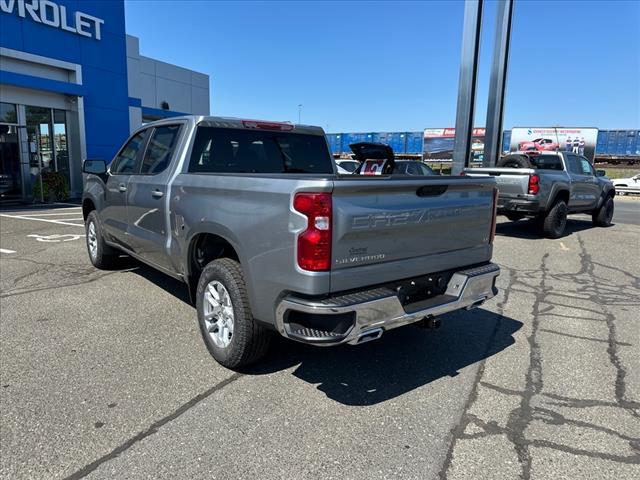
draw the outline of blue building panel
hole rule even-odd
[[[11,3],[13,10],[9,12],[0,12],[1,31],[0,46],[19,51],[79,65],[82,73],[82,86],[63,82],[41,82],[35,85],[32,80],[24,76],[22,85],[16,84],[22,80],[5,75],[0,76],[0,83],[5,78],[7,84],[60,93],[83,95],[85,110],[85,130],[87,156],[97,158],[111,158],[129,134],[128,95],[124,0],[100,1],[55,0],[55,4],[60,6],[56,14],[60,20],[62,11],[66,13],[64,23],[70,29],[75,29],[75,14],[79,11],[102,20],[99,25],[100,39],[96,38],[98,27],[94,22],[87,29],[91,36],[85,36],[62,29],[62,20],[57,28],[34,20],[28,14],[23,18],[18,15],[18,2],[4,2],[6,7]]]

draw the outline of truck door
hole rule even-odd
[[[167,268],[171,266],[166,249],[167,238],[170,232],[168,231],[167,186],[173,170],[171,166],[173,157],[180,137],[181,124],[156,126],[151,133],[140,164],[140,168],[130,179],[127,193],[129,233],[134,252],[157,266]]]
[[[579,158],[584,178],[586,202],[586,206],[592,208],[596,208],[600,193],[600,189],[595,170],[586,157],[580,156]]]
[[[565,155],[569,175],[570,175],[572,184],[569,204],[569,208],[574,211],[579,210],[586,210],[590,205],[592,200],[591,198],[592,192],[590,188],[590,180],[589,176],[584,174],[582,163],[579,156],[571,153]]]
[[[106,197],[105,206],[100,215],[103,227],[109,239],[122,245],[126,248],[132,249],[126,234],[128,221],[127,208],[127,192],[129,180],[133,172],[137,170],[137,166],[146,140],[147,130],[143,130],[134,135],[122,148],[110,165],[108,177],[106,184]]]

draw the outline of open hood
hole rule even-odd
[[[358,161],[363,162],[368,159],[375,160],[390,160],[392,163],[395,157],[392,148],[388,145],[380,143],[364,142],[352,144],[349,145],[355,156]]]

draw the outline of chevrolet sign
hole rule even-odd
[[[22,18],[29,18],[35,22],[61,29],[68,32],[98,40],[101,40],[101,27],[104,23],[104,20],[82,12],[77,11],[69,17],[65,6],[59,5],[50,0],[0,0],[0,10],[4,13],[11,14],[15,13]]]

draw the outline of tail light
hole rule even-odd
[[[494,240],[496,232],[497,214],[498,196],[499,192],[498,188],[494,187],[493,192],[493,207],[492,211],[493,215],[492,218],[490,238],[489,243],[492,244]]]
[[[539,184],[540,178],[537,174],[533,174],[529,176],[528,191],[528,193],[532,195],[536,195],[539,191],[540,189]]]
[[[311,271],[330,271],[331,263],[332,221],[332,198],[330,193],[305,193],[297,193],[294,198],[293,208],[307,217],[307,227],[305,231],[299,234],[297,248],[297,262],[300,269]]]
[[[294,125],[290,123],[282,122],[273,122],[254,120],[243,120],[242,123],[245,128],[259,129],[264,130],[269,130],[290,131],[295,129]]]

